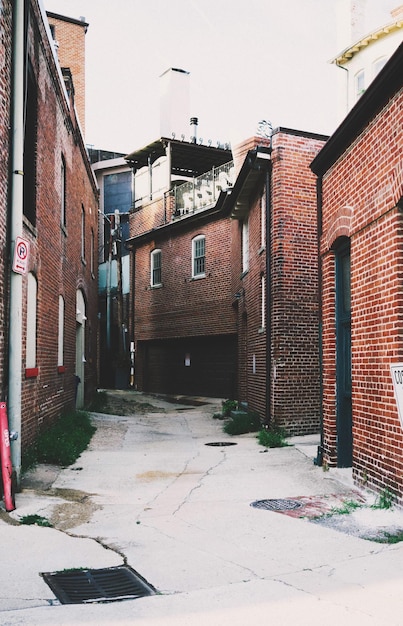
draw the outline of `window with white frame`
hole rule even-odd
[[[58,367],[62,367],[64,364],[64,308],[65,310],[64,300],[63,296],[59,295],[59,301],[58,324]]]
[[[162,283],[162,255],[160,249],[156,249],[151,252],[151,286],[160,286]]]
[[[26,369],[32,369],[36,367],[36,353],[37,331],[37,281],[35,276],[30,272],[27,277],[27,318],[26,341]]]
[[[85,258],[85,210],[83,205],[82,204],[81,217],[81,258],[84,262]]]
[[[91,229],[91,239],[90,243],[91,247],[90,252],[90,267],[91,275],[94,279],[95,275],[95,236],[94,231],[95,230]]]
[[[265,248],[266,242],[266,195],[265,190],[264,190],[261,196],[260,204],[261,212],[261,248]]]
[[[192,240],[192,276],[193,278],[205,276],[205,235],[199,235]]]
[[[242,272],[247,272],[249,269],[249,227],[248,218],[246,217],[242,223]]]
[[[381,70],[383,68],[387,61],[387,57],[381,57],[374,62],[372,68],[373,77],[377,76],[377,75]]]
[[[356,99],[358,99],[365,91],[365,75],[364,70],[360,70],[355,76],[355,91]]]
[[[61,223],[62,227],[66,227],[66,166],[64,157],[62,154],[61,159],[61,170],[60,174],[61,192]]]

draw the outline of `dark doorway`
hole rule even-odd
[[[353,446],[352,433],[352,391],[351,368],[351,300],[350,257],[350,241],[344,238],[336,250],[336,374],[337,388],[336,392],[337,410],[336,420],[337,434],[337,462],[339,467],[351,467]]]

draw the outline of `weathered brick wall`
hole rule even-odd
[[[320,414],[319,339],[318,308],[316,182],[308,166],[325,142],[321,138],[280,129],[273,136],[271,199],[271,274],[268,282],[266,263],[267,241],[262,247],[262,222],[266,208],[264,181],[251,199],[249,214],[249,270],[241,279],[241,225],[234,227],[233,241],[237,251],[233,256],[233,270],[237,281],[233,288],[242,294],[238,301],[239,361],[239,400],[246,401],[250,409],[257,411],[264,420],[271,419],[292,434],[305,434],[319,431]],[[270,365],[270,360],[267,356],[267,327],[262,328],[262,275],[272,296],[266,296],[266,305],[271,307],[271,376],[267,376],[266,370]],[[238,171],[247,152],[263,142],[259,137],[243,143],[234,153]],[[271,385],[271,398],[270,416],[267,410],[268,383]]]
[[[68,109],[57,76],[51,51],[37,5],[33,0],[31,19],[28,34],[28,53],[33,67],[38,90],[37,176],[36,199],[36,227],[24,219],[24,236],[30,240],[31,248],[29,271],[35,275],[38,285],[37,310],[37,376],[24,379],[26,348],[23,342],[22,425],[22,449],[31,442],[41,427],[47,425],[65,409],[73,407],[75,400],[76,320],[76,295],[78,288],[82,291],[86,305],[85,342],[85,380],[86,400],[89,400],[96,387],[97,335],[97,260],[98,194],[81,135],[73,111]],[[64,372],[58,372],[58,315],[59,295],[63,295],[65,306],[64,349]],[[66,164],[66,228],[61,228],[61,168],[62,154]],[[82,207],[85,212],[85,257],[82,259]],[[26,296],[27,276],[23,279],[24,301],[23,329],[26,329]],[[94,240],[93,263],[91,265],[91,232]]]
[[[0,13],[0,31],[2,35],[0,42],[0,100],[2,104],[0,111],[0,277],[0,351],[0,399],[5,400],[6,384],[5,376],[6,372],[7,350],[6,340],[7,336],[7,313],[9,285],[7,242],[8,183],[9,179],[9,152],[10,101],[11,67],[11,37],[12,25],[11,18],[12,2],[7,0],[3,4]]]
[[[390,364],[403,361],[403,343],[401,329],[403,302],[401,279],[403,267],[402,226],[401,208],[397,206],[403,196],[403,170],[401,156],[403,133],[401,118],[403,96],[401,90],[365,129],[351,147],[326,174],[323,181],[323,233],[321,244],[323,274],[324,366],[324,418],[325,456],[330,463],[335,464],[337,452],[335,443],[336,423],[334,392],[335,386],[334,271],[332,247],[339,236],[349,236],[351,243],[351,294],[353,453],[353,473],[356,480],[379,490],[388,487],[402,500],[403,488],[403,433],[398,417],[390,372]]]
[[[217,221],[201,224],[174,234],[163,237],[157,234],[155,239],[136,248],[135,255],[135,294],[134,298],[135,324],[135,336],[143,340],[235,333],[235,315],[232,307],[230,258],[231,238],[229,217]],[[205,278],[192,279],[192,238],[201,234],[206,236]],[[156,248],[161,249],[162,259],[162,287],[150,288],[150,253]]]
[[[319,342],[319,309],[317,235],[316,179],[308,166],[324,144],[323,139],[314,136],[293,134],[285,131],[273,135],[272,210],[272,260],[271,264],[272,300],[272,416],[276,422],[295,434],[316,432],[319,428],[320,406]]]
[[[50,15],[48,23],[54,27],[55,37],[58,44],[58,57],[61,68],[70,68],[73,77],[75,97],[75,103],[82,131],[85,136],[85,37],[87,24],[78,20],[59,19]]]

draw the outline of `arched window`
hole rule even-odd
[[[58,324],[58,365],[59,371],[64,365],[64,315],[65,305],[63,296],[59,295],[59,301]]]
[[[151,282],[151,286],[160,286],[162,283],[162,255],[160,249],[156,249],[151,252],[151,276],[150,280]]]
[[[199,235],[192,240],[192,276],[193,278],[205,276],[205,235]]]
[[[37,333],[37,281],[35,277],[32,273],[29,273],[27,277],[27,318],[26,341],[26,369],[29,370],[36,368],[36,355]]]

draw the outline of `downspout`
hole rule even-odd
[[[10,248],[10,268],[13,255],[16,238],[23,235],[23,166],[24,144],[24,29],[25,22],[24,15],[24,0],[14,0],[13,5],[12,77],[11,96],[11,169],[9,207]],[[21,407],[22,355],[22,275],[10,270],[10,292],[8,358],[8,407],[9,429],[18,435],[17,439],[12,442],[11,450],[13,472],[17,489],[20,485],[21,463]]]
[[[272,289],[271,272],[271,256],[272,252],[271,239],[272,229],[271,225],[272,219],[272,195],[271,191],[272,181],[272,161],[270,158],[266,171],[266,204],[265,208],[266,220],[266,414],[265,425],[269,428],[271,424],[272,379],[272,351],[271,347],[272,341],[272,317],[271,313],[272,301],[271,287]],[[272,148],[272,138],[271,140],[271,150]]]
[[[316,185],[317,197],[317,251],[318,273],[318,338],[319,344],[318,348],[319,352],[319,408],[320,430],[320,444],[317,450],[317,456],[314,460],[314,465],[322,466],[323,460],[323,446],[324,442],[323,425],[323,337],[322,314],[322,268],[320,246],[322,231],[322,177],[318,176]]]

